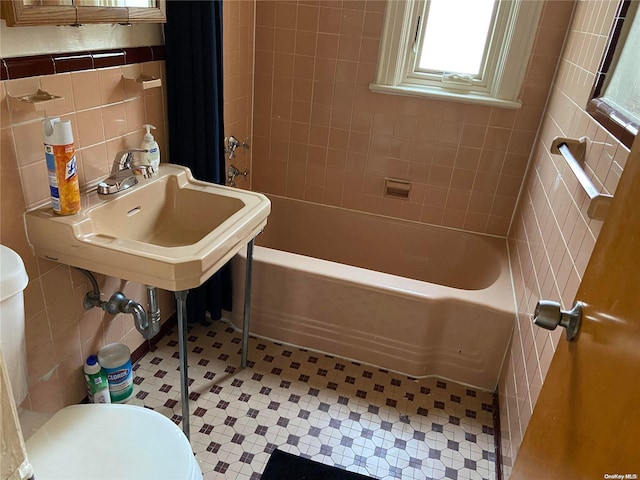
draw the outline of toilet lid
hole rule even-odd
[[[138,406],[111,404],[91,404],[66,407],[58,412],[26,442],[27,453],[37,480],[80,480],[95,479],[124,480],[201,479],[202,476],[188,441],[181,430],[170,420],[157,412]]]

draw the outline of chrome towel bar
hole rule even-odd
[[[558,154],[562,156],[570,168],[590,200],[587,212],[589,218],[597,220],[603,220],[606,215],[613,196],[609,194],[600,193],[592,181],[587,175],[581,163],[584,159],[586,151],[586,136],[579,139],[572,139],[560,137],[555,137],[552,143],[550,150],[552,154]]]

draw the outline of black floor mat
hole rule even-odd
[[[260,480],[373,480],[372,477],[366,476],[323,464],[291,454],[276,449],[271,455]]]

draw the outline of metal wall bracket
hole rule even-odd
[[[558,155],[562,155],[562,154],[559,148],[562,144],[566,145],[570,150],[573,156],[579,163],[585,162],[587,142],[588,138],[584,136],[576,139],[561,137],[555,137],[550,148],[550,153]]]

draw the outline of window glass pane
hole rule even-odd
[[[637,122],[640,122],[640,21],[637,10],[626,39],[624,45],[604,94],[605,100],[612,105]],[[628,18],[625,22],[632,20]]]
[[[489,31],[492,23],[493,12],[495,7],[495,0],[430,0],[418,69],[437,72],[451,72],[478,75],[481,68]]]

